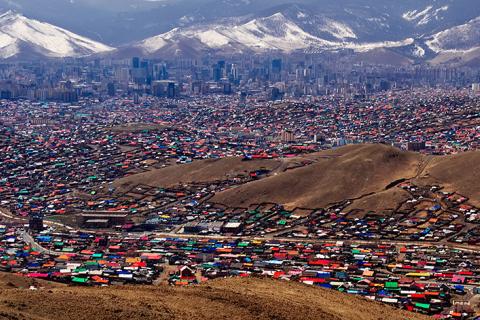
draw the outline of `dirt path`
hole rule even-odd
[[[432,156],[428,155],[423,158],[419,164],[416,175],[414,178],[415,179],[419,178],[423,173],[433,158]],[[407,180],[411,180],[413,179],[409,179]]]
[[[169,265],[168,262],[167,262],[162,265],[163,269],[163,271],[160,275],[153,283],[153,284],[158,286],[159,285],[167,284],[169,278],[170,272],[176,271],[176,266]]]

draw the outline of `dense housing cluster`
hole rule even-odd
[[[349,199],[316,208],[289,208],[279,203],[255,203],[241,208],[212,202],[214,194],[284,172],[312,165],[316,160],[307,156],[311,153],[348,144],[381,143],[429,155],[445,155],[478,149],[480,138],[479,98],[466,90],[431,89],[420,91],[392,91],[376,94],[369,99],[336,95],[270,102],[255,96],[241,97],[213,95],[181,99],[149,97],[115,97],[101,101],[89,97],[72,104],[23,100],[0,100],[0,210],[2,222],[0,229],[0,269],[31,277],[84,285],[152,284],[164,281],[174,285],[184,285],[227,276],[265,276],[317,285],[359,295],[410,310],[459,319],[475,315],[477,306],[469,299],[478,290],[477,255],[470,251],[480,243],[479,209],[464,195],[435,184],[418,184],[412,179],[402,179],[389,184],[385,191],[401,192],[405,197],[396,208],[386,211],[352,209]],[[234,158],[236,170],[212,170],[219,177],[207,179],[182,177],[171,183],[165,173],[163,186],[149,184],[150,176],[155,170],[199,163],[208,166],[213,160]],[[141,183],[125,182],[135,174],[143,174]]]
[[[474,315],[475,309],[467,304],[473,293],[479,290],[478,254],[471,251],[439,246],[427,246],[392,244],[357,244],[340,241],[324,242],[234,239],[168,238],[153,235],[143,236],[45,231],[34,235],[32,239],[25,239],[25,232],[2,225],[0,231],[2,244],[0,266],[2,270],[20,273],[26,277],[93,286],[154,283],[164,280],[178,286],[229,276],[262,276],[305,283],[361,296],[410,310],[445,317],[459,318]]]

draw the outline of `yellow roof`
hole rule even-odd
[[[409,277],[427,277],[431,276],[431,274],[427,272],[422,272],[424,273],[418,272],[419,273],[414,272],[412,273],[407,273],[406,276]]]

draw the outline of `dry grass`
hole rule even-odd
[[[449,192],[457,192],[470,198],[470,202],[476,206],[480,206],[480,151],[469,152],[456,155],[437,157],[432,160],[427,167],[422,176],[418,179],[420,183],[427,184],[438,184],[444,186]]]
[[[388,210],[394,210],[402,203],[409,199],[409,193],[405,190],[396,188],[392,188],[358,200],[354,201],[350,206],[345,209],[345,211],[357,210],[361,210],[365,212],[372,211],[379,213]]]
[[[312,165],[283,173],[278,175],[243,185],[239,187],[219,193],[211,201],[233,206],[247,206],[254,203],[273,202],[284,204],[288,208],[300,207],[313,208],[318,208],[347,199],[357,198],[370,193],[383,191],[392,181],[407,177],[414,177],[422,156],[414,153],[402,152],[394,148],[382,145],[355,145],[319,153],[312,156],[317,162]],[[327,157],[335,154],[337,157]]]
[[[131,320],[166,319],[247,319],[306,320],[311,319],[334,320],[380,320],[429,319],[423,316],[395,309],[388,306],[329,290],[311,287],[306,285],[263,279],[237,279],[215,280],[197,287],[175,288],[165,286],[151,287],[80,288],[76,287],[47,289],[38,291],[11,289],[0,290],[0,319],[21,319],[38,320],[42,319],[89,320],[93,319],[100,320],[127,319]]]
[[[7,289],[28,289],[30,286],[46,288],[62,287],[64,285],[52,282],[40,280],[19,276],[13,274],[7,273],[0,273],[0,290]]]
[[[242,161],[242,159],[237,157],[230,157],[232,158],[214,159],[195,161],[189,164],[175,165],[160,169],[156,169],[143,173],[131,175],[116,181],[114,185],[122,190],[128,189],[136,185],[141,184],[157,187],[172,187],[182,184],[195,182],[198,183],[205,183],[228,179],[241,175],[246,176],[252,171],[264,168],[270,170],[274,170],[280,167],[282,160],[262,160]]]

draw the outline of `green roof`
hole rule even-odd
[[[416,303],[415,306],[419,308],[425,309],[429,309],[430,308],[430,304],[426,303]]]
[[[386,282],[385,284],[385,288],[398,288],[398,282]]]
[[[72,280],[72,282],[77,283],[87,283],[89,279],[87,278],[73,277]]]

